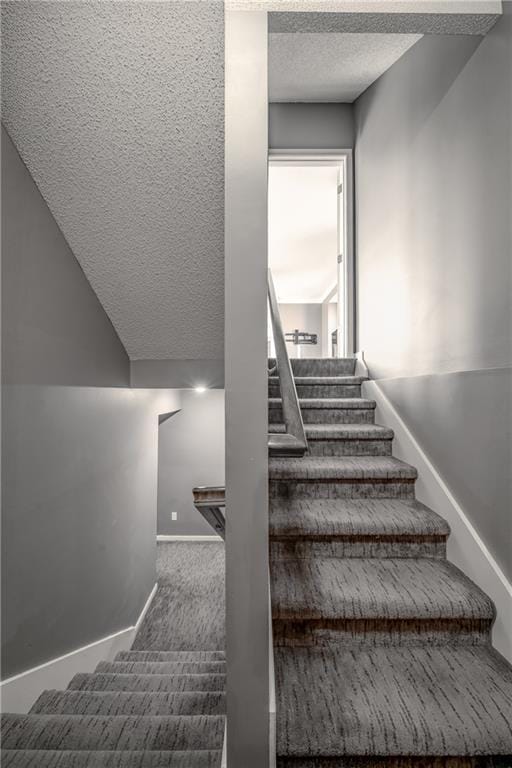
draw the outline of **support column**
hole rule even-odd
[[[267,364],[267,166],[268,149],[267,40],[267,12],[226,11],[225,44],[226,48],[225,225],[225,384],[226,406],[226,604],[227,664],[227,768],[269,768],[269,682],[268,535]]]

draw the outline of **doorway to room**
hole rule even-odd
[[[352,202],[352,150],[308,152],[271,150],[269,155],[268,220],[268,255],[290,358],[344,357],[354,353],[354,320]],[[269,356],[274,355],[272,338],[269,332]]]

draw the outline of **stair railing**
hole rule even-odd
[[[282,408],[285,429],[285,433],[269,433],[268,438],[269,456],[303,456],[308,447],[294,379],[283,330],[271,272],[268,269],[268,298],[276,356],[276,365],[270,373],[277,373],[280,385]],[[193,489],[193,504],[203,517],[221,538],[225,540],[225,488],[217,486],[201,486]]]
[[[294,378],[289,357],[279,311],[271,270],[268,269],[268,297],[273,336],[276,355],[277,371],[280,386],[283,417],[285,425],[285,433],[279,433],[269,434],[269,454],[275,456],[303,456],[308,447]]]
[[[194,505],[203,517],[221,538],[225,541],[225,513],[222,511],[225,507],[225,487],[215,486],[203,486],[193,488],[193,499]]]

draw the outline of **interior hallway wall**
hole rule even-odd
[[[201,485],[225,485],[225,453],[224,390],[215,389],[200,393],[185,391],[181,392],[180,411],[161,424],[159,430],[158,477],[158,535],[214,535],[214,531],[195,508],[192,499],[192,488]],[[177,512],[177,520],[172,520],[171,512]]]
[[[354,144],[354,126],[353,105],[341,103],[270,103],[269,108],[269,149],[345,149],[352,148]]]
[[[158,413],[178,407],[176,394],[129,390],[129,361],[125,350],[7,133],[2,129],[2,646],[2,672],[4,679],[134,624],[155,582],[155,536],[156,530]]]
[[[505,14],[485,38],[426,35],[356,101],[356,173],[358,304],[358,348],[363,350],[371,372],[422,446],[508,577],[512,579],[511,462],[512,350],[511,278],[512,36],[511,4],[505,3]]]

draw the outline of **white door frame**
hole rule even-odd
[[[338,297],[338,307],[343,306],[343,317],[340,317],[338,323],[342,325],[343,331],[342,338],[344,344],[338,344],[337,352],[338,357],[351,356],[355,353],[355,283],[354,256],[354,191],[353,168],[353,149],[269,149],[269,164],[276,165],[302,165],[306,163],[321,165],[338,166],[343,177],[344,223],[343,231],[344,241],[342,266],[343,274],[342,295]]]

